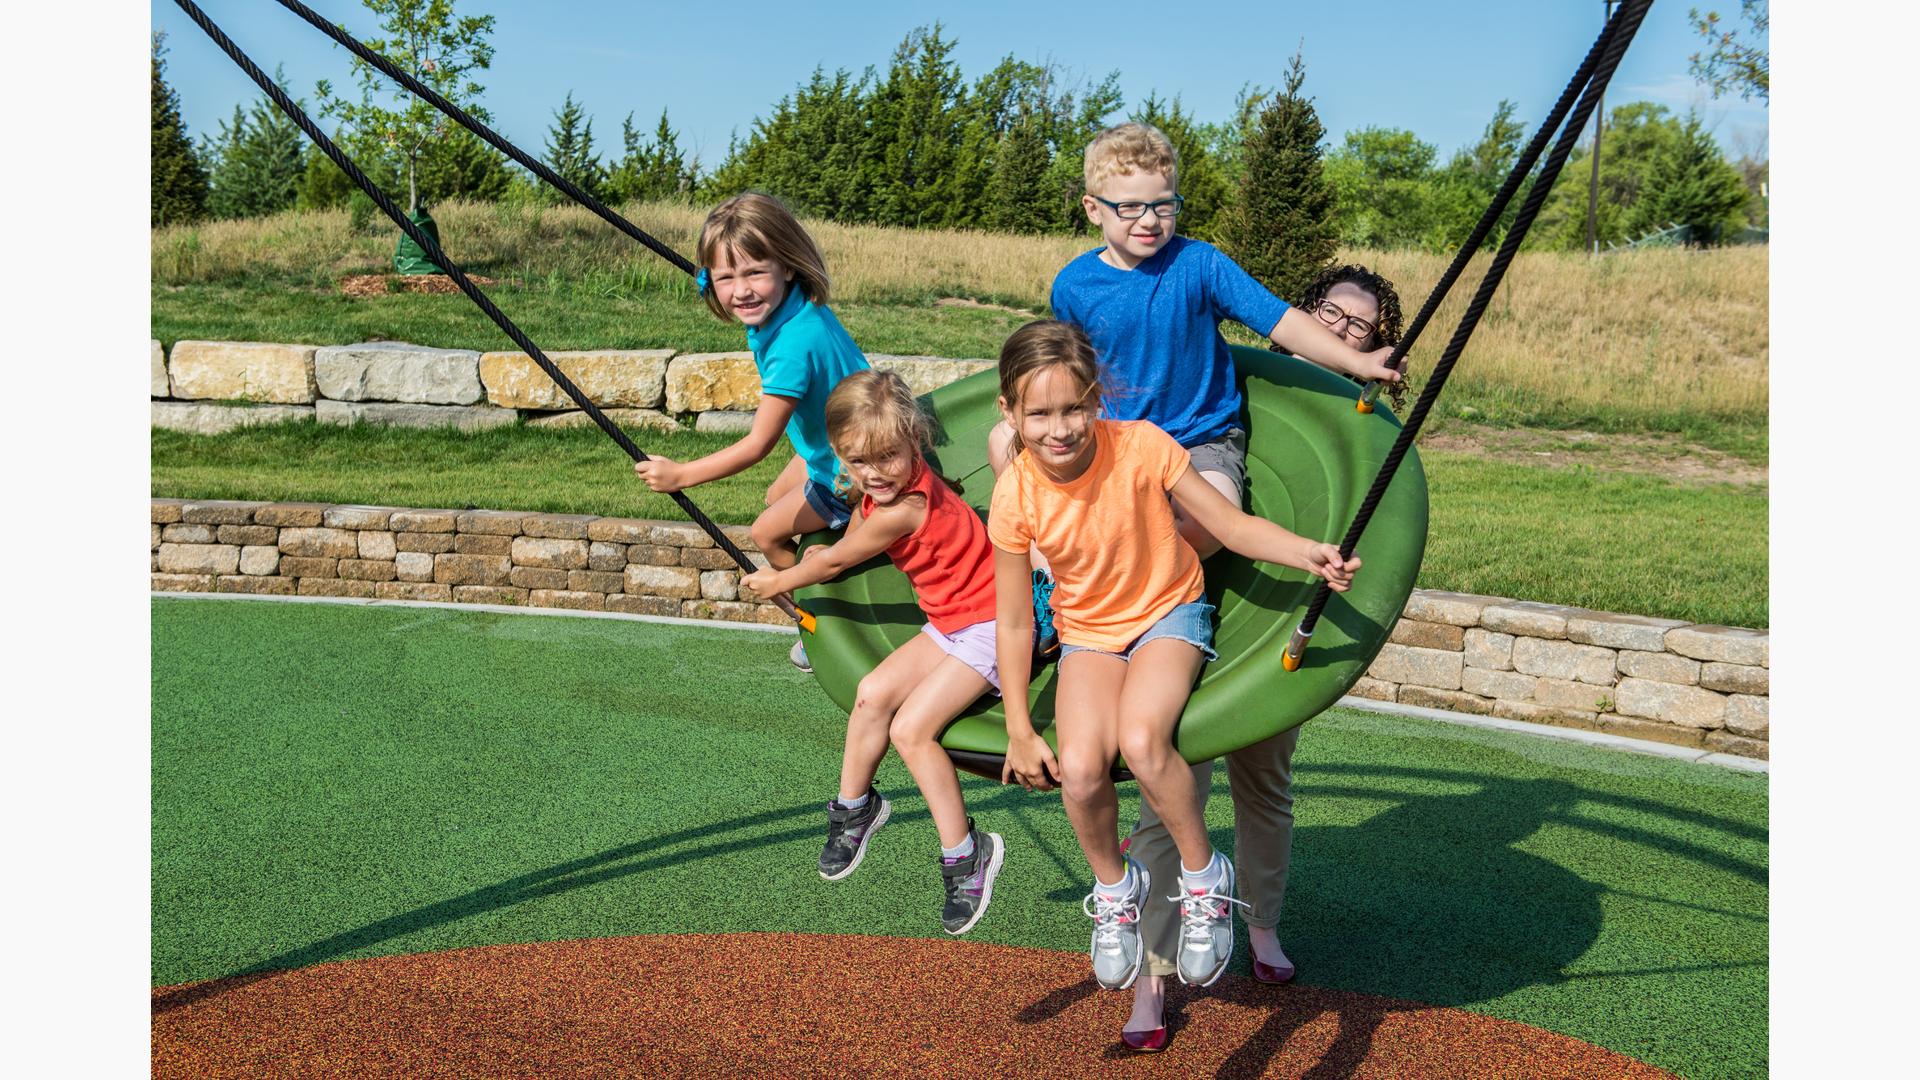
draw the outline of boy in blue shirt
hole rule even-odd
[[[1119,420],[1149,419],[1191,451],[1193,468],[1238,506],[1245,483],[1244,403],[1219,321],[1232,317],[1293,355],[1362,378],[1397,382],[1400,374],[1386,365],[1391,347],[1363,353],[1273,294],[1212,245],[1176,235],[1178,158],[1168,137],[1149,125],[1129,122],[1100,132],[1085,150],[1083,207],[1106,243],[1073,259],[1054,279],[1051,302],[1055,317],[1085,329],[1111,381],[1103,415]],[[1243,884],[1257,979],[1284,983],[1294,975],[1275,933],[1285,888],[1292,829],[1290,774],[1297,729],[1228,756],[1236,819],[1236,872],[1216,884],[1204,903],[1185,904],[1177,943],[1174,908],[1161,897],[1138,896],[1140,919],[1128,924],[1147,954],[1123,1041],[1141,1050],[1163,1044],[1164,977],[1180,970],[1179,948],[1218,949],[1222,928],[1229,944],[1235,877]],[[1156,883],[1203,872],[1176,866],[1178,854],[1157,815],[1143,803],[1141,822],[1132,836],[1131,855]],[[1174,505],[1181,534],[1203,558],[1219,550],[1221,544]],[[1011,431],[1003,422],[989,438],[990,460],[997,475],[1011,459]],[[1194,767],[1203,805],[1211,781],[1211,762]],[[1036,573],[1037,607],[1049,583]],[[1126,885],[1139,876],[1130,866]]]

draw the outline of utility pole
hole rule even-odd
[[[1596,100],[1594,137],[1587,221],[1587,245],[1590,255],[1598,255],[1598,245],[1596,228],[1601,140],[1601,136],[1604,125],[1604,94]],[[1603,0],[1603,24],[1611,19],[1616,0]]]

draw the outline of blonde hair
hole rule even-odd
[[[784,204],[772,196],[748,191],[724,201],[711,212],[698,235],[697,261],[703,269],[711,267],[717,254],[724,248],[736,259],[772,260],[795,274],[794,284],[802,289],[808,301],[825,306],[829,300],[829,278],[818,246]],[[733,318],[711,287],[702,294],[710,310],[720,319],[731,322]]]
[[[1086,333],[1077,325],[1056,320],[1039,320],[1021,327],[1004,343],[999,360],[1000,394],[1009,412],[1017,414],[1021,394],[1035,374],[1052,367],[1063,367],[1082,389],[1081,401],[1091,396],[1097,404],[1103,391],[1097,355]],[[1016,425],[1012,426],[1012,451],[1017,454],[1023,447]]]
[[[1093,195],[1111,176],[1143,172],[1158,172],[1166,175],[1170,186],[1177,190],[1178,155],[1169,138],[1155,126],[1137,122],[1129,122],[1103,129],[1088,145],[1084,154],[1084,180],[1086,191]]]

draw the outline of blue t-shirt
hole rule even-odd
[[[1269,335],[1289,307],[1223,253],[1207,243],[1175,234],[1166,247],[1128,272],[1101,261],[1099,248],[1076,257],[1054,279],[1050,302],[1056,318],[1079,325],[1089,336],[1110,381],[1104,410],[1114,420],[1149,420],[1187,448],[1219,439],[1241,423],[1243,404],[1227,344],[1217,328],[1222,319],[1233,318],[1262,336]]]
[[[746,335],[761,380],[762,393],[798,399],[785,431],[797,454],[806,461],[809,478],[832,488],[839,466],[827,436],[824,412],[827,397],[844,376],[869,367],[866,358],[828,307],[809,302],[798,286],[790,288],[780,307],[759,327],[747,327]]]

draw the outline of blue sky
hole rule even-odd
[[[1036,63],[1050,59],[1072,75],[1095,78],[1118,69],[1129,109],[1150,91],[1180,98],[1201,119],[1224,119],[1243,83],[1276,85],[1296,44],[1304,42],[1307,84],[1332,139],[1367,124],[1408,128],[1446,153],[1475,139],[1502,96],[1517,101],[1521,118],[1534,124],[1562,87],[1602,22],[1602,0],[1396,0],[1366,4],[1264,3],[1232,15],[1180,3],[979,0],[962,6],[892,2],[702,4],[661,2],[462,0],[460,12],[496,15],[494,67],[482,74],[486,103],[503,135],[539,154],[553,112],[570,89],[595,119],[596,143],[612,149],[629,110],[648,131],[662,108],[708,168],[719,163],[732,131],[741,133],[815,68],[883,66],[897,43],[916,25],[943,22],[964,75],[972,80],[1007,53]],[[1729,96],[1713,102],[1686,74],[1697,40],[1686,23],[1687,3],[1670,0],[1655,6],[1612,82],[1608,102],[1649,99],[1682,111],[1696,105],[1726,147],[1765,149],[1767,111]],[[310,99],[317,78],[350,85],[348,56],[305,23],[266,0],[197,0],[264,69],[281,62],[296,93]],[[169,0],[150,0],[151,24],[169,31],[169,74],[196,140],[258,91]],[[373,17],[357,0],[308,0],[363,40],[377,32]]]

